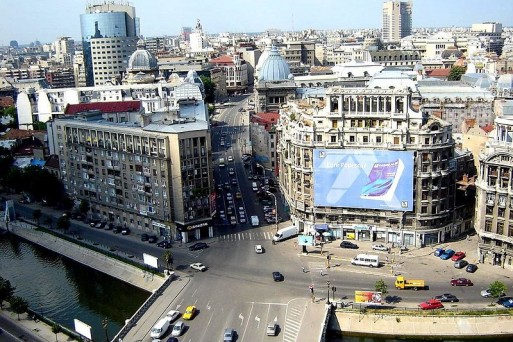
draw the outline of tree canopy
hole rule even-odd
[[[20,319],[19,315],[27,311],[28,307],[28,302],[24,299],[21,297],[17,296],[13,296],[9,302],[11,306],[11,310],[18,315],[18,320],[20,320]]]
[[[210,77],[205,76],[201,75],[200,78],[204,85],[206,99],[205,97],[205,101],[208,103],[214,103],[215,101],[215,90],[216,86],[212,81]]]
[[[448,81],[459,81],[461,78],[464,73],[465,75],[466,69],[466,67],[458,66],[453,66],[450,71],[448,78]]]
[[[0,310],[3,306],[3,302],[5,301],[9,301],[12,297],[16,288],[11,285],[10,281],[0,277]]]

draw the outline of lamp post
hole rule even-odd
[[[275,208],[275,226],[277,232],[278,230],[278,213],[277,198],[274,194],[269,191],[266,192],[266,193],[274,198]]]
[[[330,304],[329,294],[330,286],[330,282],[328,279],[327,284],[328,291],[326,304],[330,305],[328,304]]]

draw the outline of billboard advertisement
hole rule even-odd
[[[413,211],[413,183],[414,161],[413,151],[365,150],[331,149],[315,149],[313,159],[314,202],[315,206],[341,207],[401,211]]]
[[[313,236],[309,235],[300,235],[298,236],[298,240],[297,242],[299,246],[312,246],[314,245],[313,240]]]
[[[377,304],[382,304],[382,293],[380,292],[368,291],[355,291],[355,303]]]

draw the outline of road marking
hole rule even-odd
[[[248,320],[244,329],[243,335],[241,339],[242,342],[244,339],[245,333],[246,333],[249,321],[250,320]],[[251,317],[252,312],[253,308],[254,305],[252,303],[251,307],[250,312],[248,316],[249,317]]]
[[[257,321],[258,322],[257,327],[258,328],[260,324],[260,318],[257,316],[255,316],[255,321]]]
[[[242,313],[239,314],[239,319],[241,320],[241,324],[240,325],[242,326],[244,319],[244,315],[243,317]]]

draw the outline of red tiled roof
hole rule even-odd
[[[252,123],[256,123],[262,126],[264,126],[267,131],[269,131],[272,127],[272,126],[276,125],[278,120],[280,116],[279,113],[275,112],[261,112],[254,115],[252,115],[251,120]]]
[[[427,72],[430,77],[448,77],[450,73],[450,69],[446,68],[448,69],[434,69],[430,71]]]
[[[84,112],[94,110],[98,110],[104,113],[113,113],[132,112],[136,112],[140,111],[141,107],[141,101],[118,101],[116,102],[96,102],[76,104],[68,104],[65,110],[65,114],[72,115],[76,114],[80,112]]]
[[[8,140],[25,139],[33,137],[34,133],[39,132],[39,131],[30,130],[10,129],[4,133],[0,138],[3,140]]]
[[[481,129],[487,133],[489,133],[494,130],[494,125],[488,124],[479,128],[481,128]]]
[[[210,60],[211,63],[218,64],[233,64],[233,57],[228,55],[223,55],[216,58]]]

